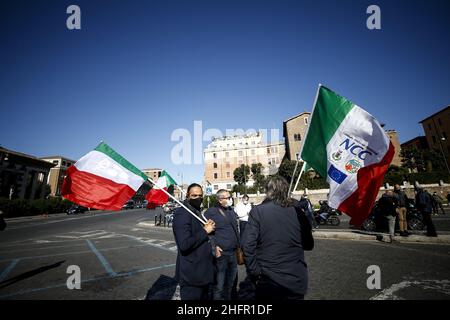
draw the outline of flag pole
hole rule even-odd
[[[291,179],[288,191],[288,197],[291,193],[292,185],[294,180],[295,174],[297,170],[298,164],[299,162],[297,157],[296,162],[293,173]],[[294,189],[295,191],[295,188]]]
[[[305,170],[306,166],[306,162],[304,161],[303,160],[303,164],[298,177],[295,185],[293,191],[292,189],[292,194],[295,191],[298,185],[302,175]]]
[[[197,219],[204,225],[206,224],[206,221],[205,221],[198,216],[177,199],[164,189],[162,188],[158,188],[155,182],[149,177],[148,176],[148,180],[156,187],[167,195],[185,209],[192,215]]]

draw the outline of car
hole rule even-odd
[[[133,200],[130,200],[126,202],[122,207],[123,210],[134,209],[135,205],[135,204]]]
[[[79,205],[72,205],[67,211],[67,213],[68,215],[73,214],[83,213],[87,210],[88,210],[87,208]]]

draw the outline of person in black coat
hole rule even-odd
[[[209,290],[214,280],[214,270],[212,250],[208,235],[214,231],[215,227],[214,221],[210,220],[204,225],[184,208],[181,207],[175,211],[173,221],[173,230],[178,250],[176,265],[176,273],[175,277],[180,286],[180,295],[182,300],[205,300],[209,299]],[[184,205],[198,216],[202,216],[200,210],[203,198],[203,192],[201,186],[197,184],[192,184],[188,187],[187,196]]]
[[[427,231],[426,235],[432,237],[437,237],[436,230],[431,218],[432,210],[432,196],[425,190],[421,188],[416,188],[416,204],[417,208],[421,213],[423,217],[423,221],[426,227],[427,227]]]
[[[266,186],[266,198],[263,203],[253,208],[250,213],[248,224],[241,239],[241,243],[243,248],[247,273],[255,283],[256,289],[256,299],[276,299],[303,299],[308,287],[308,273],[303,250],[312,250],[313,244],[311,226],[304,212],[294,207],[292,199],[287,197],[289,185],[285,179],[279,176],[271,177]]]

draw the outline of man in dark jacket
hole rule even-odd
[[[417,188],[416,193],[416,205],[418,209],[421,213],[423,217],[423,221],[427,228],[427,232],[426,235],[432,237],[437,237],[436,230],[431,218],[432,210],[432,198],[430,194],[426,191],[421,188]]]
[[[301,217],[293,205],[293,201],[287,197],[289,185],[283,177],[275,176],[268,181],[266,188],[266,198],[262,204],[254,207],[250,212],[248,224],[244,232],[242,243],[248,275],[252,278],[256,285],[256,299],[266,300],[293,299],[303,299],[308,287],[308,273],[304,255],[304,249],[312,250],[313,242],[310,225],[305,215]],[[303,241],[304,237],[309,236],[311,244],[305,245]]]
[[[231,296],[233,285],[236,279],[237,271],[236,249],[239,247],[239,235],[237,223],[237,215],[232,208],[232,199],[229,191],[222,189],[217,192],[217,197],[218,203],[215,207],[208,209],[205,213],[206,218],[215,221],[215,231],[212,233],[211,240],[216,259],[216,282],[213,290],[214,300],[231,300]]]
[[[397,215],[398,201],[394,194],[392,190],[387,190],[382,196],[379,200],[378,203],[381,213],[385,216],[388,221],[390,240],[391,243],[395,241],[395,224]]]
[[[176,266],[176,278],[180,286],[180,295],[182,300],[205,300],[209,298],[208,295],[209,289],[214,280],[214,271],[213,258],[211,250],[211,246],[208,235],[213,232],[215,227],[214,221],[210,220],[204,225],[196,218],[184,208],[181,207],[175,211],[173,221],[173,230],[178,250]],[[184,205],[199,217],[201,217],[200,210],[203,198],[203,192],[201,186],[197,184],[192,184],[188,187],[187,196]]]

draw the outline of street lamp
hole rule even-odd
[[[449,166],[447,160],[447,159],[443,150],[442,143],[441,141],[446,141],[446,138],[444,137],[442,137],[439,142],[440,147],[442,155],[444,159],[444,163],[445,162],[448,173],[450,174],[450,171]]]

